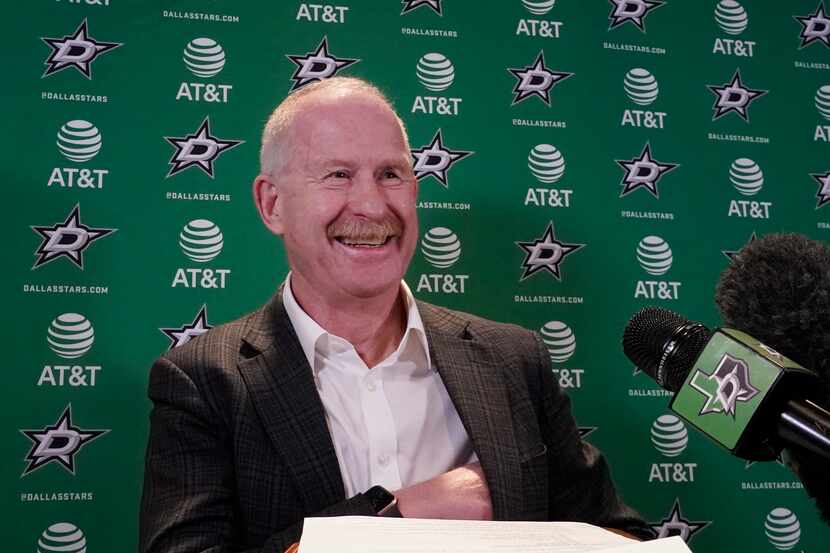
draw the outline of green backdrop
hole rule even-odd
[[[790,1],[514,0],[346,0],[329,5],[295,2],[37,0],[6,5],[2,172],[5,194],[2,210],[12,232],[4,248],[2,331],[8,351],[1,431],[4,441],[0,501],[8,551],[50,551],[62,544],[91,552],[134,550],[149,406],[145,393],[149,365],[174,342],[241,315],[265,302],[287,272],[280,242],[261,226],[250,199],[250,184],[257,172],[260,129],[271,110],[301,78],[331,72],[368,78],[388,93],[406,122],[419,168],[421,243],[407,277],[418,298],[544,332],[558,380],[569,390],[586,437],[606,452],[623,495],[659,531],[684,534],[694,551],[826,551],[829,533],[793,475],[777,462],[746,466],[667,413],[668,396],[626,360],[619,345],[624,323],[641,306],[658,304],[715,327],[720,322],[712,298],[718,275],[751,235],[794,230],[825,241],[830,230],[830,82],[830,24],[817,0]]]

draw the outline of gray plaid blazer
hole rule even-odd
[[[310,368],[278,293],[265,306],[245,317],[216,328],[159,358],[151,368],[148,394],[153,403],[140,514],[139,548],[142,553],[280,553],[300,536],[305,516],[374,515],[363,493],[346,499],[336,456]],[[494,517],[498,520],[565,520],[584,521],[647,536],[649,531],[637,514],[621,502],[614,488],[606,462],[595,448],[581,440],[570,410],[570,401],[553,380],[547,352],[538,335],[517,326],[502,324],[419,302],[432,360],[444,382],[477,453],[490,490]]]

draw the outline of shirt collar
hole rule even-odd
[[[303,351],[310,366],[316,375],[318,369],[315,365],[315,354],[320,346],[322,336],[335,336],[324,329],[305,312],[294,297],[291,287],[291,275],[290,271],[286,278],[282,293],[283,305],[295,331]],[[423,351],[428,367],[433,369],[431,362],[425,329],[414,297],[408,285],[402,280],[400,289],[404,299],[404,306],[407,312],[407,325],[400,343],[394,355],[401,351],[409,339],[415,338]]]

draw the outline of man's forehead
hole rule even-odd
[[[316,158],[336,156],[339,149],[354,149],[358,144],[379,154],[409,157],[409,152],[402,129],[394,113],[386,103],[375,97],[365,94],[360,96],[312,98],[304,101],[295,114],[287,135],[288,141],[295,147],[308,148]]]
[[[318,132],[325,130],[333,131],[354,126],[376,125],[400,131],[394,112],[383,100],[367,93],[327,94],[321,92],[307,98],[302,99],[295,112],[292,125],[298,129],[310,128]]]

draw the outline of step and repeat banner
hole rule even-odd
[[[335,4],[204,0],[35,0],[6,5],[2,210],[12,232],[4,247],[2,330],[5,350],[0,511],[7,551],[79,552],[134,551],[150,404],[145,395],[149,367],[156,356],[265,303],[288,270],[280,242],[260,225],[249,187],[258,170],[259,134],[272,108],[291,91],[332,75],[355,75],[374,81],[389,95],[409,128],[414,168],[420,181],[421,242],[406,280],[420,299],[538,330],[548,345],[555,378],[570,393],[583,434],[607,453],[621,492],[660,535],[681,535],[695,551],[827,551],[829,533],[796,478],[780,463],[746,463],[730,456],[667,411],[669,395],[629,363],[619,347],[623,328],[631,314],[645,305],[660,305],[712,326],[720,324],[712,297],[718,276],[744,244],[768,232],[792,231],[830,240],[830,11],[818,0],[767,1],[595,0],[337,0]]]

